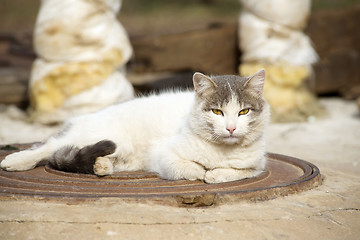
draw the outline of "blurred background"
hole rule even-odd
[[[130,35],[145,35],[150,32],[156,34],[176,30],[185,30],[213,22],[236,22],[238,16],[241,8],[238,0],[154,0],[150,1],[142,0],[124,0],[119,18],[121,22],[126,28]],[[36,17],[40,4],[40,0],[0,0],[0,32],[5,33],[27,32],[31,33],[34,26]],[[360,0],[312,0],[312,10],[314,13],[325,10],[339,10],[349,8],[360,3]]]
[[[176,84],[191,85],[190,75],[195,71],[202,71],[209,74],[230,74],[237,73],[241,54],[238,49],[237,36],[237,24],[238,16],[241,10],[241,5],[238,0],[181,0],[176,1],[158,0],[124,0],[118,17],[128,33],[135,52],[134,56],[128,64],[129,79],[142,90],[165,87]],[[358,69],[360,65],[360,30],[358,24],[360,20],[360,0],[312,0],[312,13],[305,31],[312,40],[321,60],[319,64],[315,66],[316,80],[310,84],[317,95],[337,95],[349,99],[356,99],[360,94],[360,77]],[[27,83],[30,69],[35,56],[32,43],[32,34],[37,14],[40,4],[40,0],[0,0],[0,103],[15,104],[25,107],[28,103],[26,93]],[[197,46],[196,41],[203,43],[204,39],[209,41],[212,46],[204,49]],[[154,84],[154,79],[165,80]],[[212,61],[214,55],[218,56],[216,62]]]

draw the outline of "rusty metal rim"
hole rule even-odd
[[[166,189],[175,189],[179,191],[185,191],[194,192],[205,191],[209,193],[214,193],[218,191],[212,191],[210,190],[216,186],[218,190],[219,188],[233,185],[237,186],[238,181],[230,182],[215,184],[205,184],[201,181],[185,181],[187,180],[174,181],[162,180],[160,181],[143,182],[147,185],[141,187],[136,189],[141,189],[143,194],[148,190],[153,190],[154,186],[150,184],[156,184],[157,190]],[[52,186],[55,189],[61,190],[62,189],[67,189],[68,186],[66,185],[55,186],[50,183],[40,183],[40,185],[38,180],[37,182],[27,182],[15,183],[6,184],[2,183],[2,187],[10,187],[16,185],[19,187],[17,188],[26,187],[26,185],[32,186],[35,183],[36,183],[40,193],[42,187]],[[135,182],[126,182],[119,187],[113,187],[115,188],[119,188],[114,190],[126,190],[133,189],[137,185],[141,185],[142,183],[138,184]],[[259,180],[264,179],[269,175],[269,171],[266,171],[255,179]],[[82,188],[89,190],[98,190],[99,186],[92,187],[82,186]],[[125,196],[120,193],[113,194],[101,193],[102,195],[107,196]],[[242,181],[242,186],[246,185],[246,181],[250,182],[254,179],[247,179]],[[105,182],[98,184],[107,187],[111,187]],[[65,181],[69,184],[74,184],[74,182],[78,185],[77,181]],[[166,185],[162,186],[157,183],[169,184],[170,181],[173,185]],[[74,192],[76,198],[78,194],[85,195],[84,193]],[[168,193],[164,193],[159,191],[159,194],[164,195],[171,195]],[[61,192],[55,192],[55,194],[61,194]],[[138,193],[135,193],[130,196],[136,195]],[[89,182],[93,184],[95,182]],[[132,186],[125,186],[130,185]]]
[[[99,178],[100,177],[90,174],[72,173],[60,171],[52,168],[47,165],[45,167],[46,172],[53,173],[53,174],[65,177],[73,178],[76,177],[80,177],[84,179],[93,180],[98,180]],[[121,178],[126,179],[126,180],[131,179],[138,179],[151,178],[158,179],[157,175],[154,173],[145,172],[141,171],[135,171],[131,172],[123,172],[124,177]],[[114,179],[119,180],[119,177],[115,177],[111,175],[109,176],[102,177],[108,179],[106,180],[110,180]]]
[[[149,177],[146,179],[154,179],[150,181],[146,181],[141,179],[135,180],[137,179],[129,179],[133,181],[125,181],[126,179],[122,182],[115,182],[117,186],[121,185],[121,188],[127,188],[126,185],[130,185],[129,188],[139,185],[144,184],[143,188],[147,188],[146,185],[155,184],[161,188],[187,187],[191,187],[202,186],[200,187],[209,186],[213,186],[216,184],[208,184],[204,185],[203,181],[189,181],[185,180],[171,181],[160,179],[156,177],[151,178]],[[94,181],[86,181],[76,178],[71,179],[71,178],[65,180],[61,179],[62,180],[56,179],[41,179],[37,177],[30,176],[13,176],[12,172],[7,172],[3,171],[2,174],[4,176],[8,176],[14,179],[31,184],[35,183],[46,186],[57,182],[61,182],[62,184],[66,184],[73,185],[75,181],[77,184],[80,183],[86,184],[89,183],[97,185],[105,185],[110,188],[113,183],[111,181],[107,182],[96,182],[96,180],[99,180],[99,177],[94,176]],[[255,179],[259,180],[265,178],[269,175],[269,171],[266,171]],[[225,183],[220,183],[215,185],[229,185],[229,182]],[[251,179],[246,179],[241,183],[245,183]],[[108,178],[101,178],[107,181],[115,178],[110,179]],[[170,181],[172,184],[170,187],[168,184]],[[50,170],[53,172],[58,170]],[[81,174],[87,177],[86,174]],[[93,188],[92,186],[87,188]],[[79,174],[75,174],[79,176]]]
[[[298,178],[290,182],[287,182],[273,186],[263,187],[251,189],[243,190],[226,191],[210,190],[216,185],[218,190],[219,188],[231,185],[236,182],[231,182],[215,184],[210,184],[206,185],[196,182],[183,181],[184,185],[164,186],[164,188],[182,188],[182,190],[187,189],[189,190],[197,185],[203,189],[208,194],[212,193],[223,194],[230,194],[246,192],[250,192],[261,191],[274,188],[281,188],[295,185],[299,183],[307,181],[311,179],[320,174],[319,169],[314,165],[310,163],[306,162],[302,160],[277,154],[270,153],[269,156],[271,158],[276,158],[277,160],[292,164],[297,166],[303,170],[304,174]],[[159,194],[147,194],[139,196],[136,194],[138,193],[122,195],[121,193],[102,193],[98,195],[82,193],[77,192],[64,194],[65,193],[58,192],[38,192],[38,194],[43,195],[51,196],[55,195],[59,195],[65,197],[75,197],[98,198],[99,196],[106,197],[118,197],[120,196],[125,198],[128,197],[150,197],[154,196],[159,197]],[[177,195],[177,193],[163,193],[162,191],[161,196],[166,196]],[[193,194],[194,192],[198,192],[198,190],[190,191],[186,193],[182,192],[180,194]],[[55,189],[59,189],[63,188],[63,186],[51,186]],[[264,173],[259,179],[266,177],[269,173]],[[165,180],[157,180],[153,182],[168,182]],[[26,194],[27,191],[18,191],[22,194]],[[91,189],[98,189],[95,187],[85,187]],[[31,194],[36,194],[36,191],[32,191]],[[126,184],[131,185],[131,182],[126,182]],[[68,180],[69,183],[73,182],[72,180]],[[50,184],[40,184],[46,186]],[[22,184],[18,184],[20,188]],[[82,181],[86,183],[88,181]]]
[[[91,200],[110,197],[129,201],[144,202],[151,201],[156,203],[180,206],[204,206],[241,200],[249,200],[253,201],[270,199],[313,188],[321,183],[321,177],[319,169],[313,164],[299,159],[278,154],[268,153],[268,165],[264,173],[255,178],[216,184],[206,184],[201,181],[169,181],[158,178],[156,174],[141,171],[133,172],[124,172],[100,178],[94,175],[76,174],[63,172],[44,166],[25,172],[6,172],[0,169],[0,197],[17,197],[21,196],[64,201]],[[0,151],[0,157],[7,155],[11,151]],[[23,145],[18,145],[21,150],[29,146]]]

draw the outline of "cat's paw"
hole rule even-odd
[[[97,157],[93,168],[95,174],[99,176],[103,176],[110,175],[112,174],[114,170],[112,162],[109,158],[105,157]]]
[[[182,178],[188,180],[194,181],[195,180],[203,180],[205,175],[206,171],[203,167],[199,166],[198,167],[187,169],[186,169],[182,175]]]
[[[14,153],[7,156],[1,161],[0,166],[3,169],[7,171],[23,171],[27,170],[32,169],[36,166],[36,162],[32,161],[32,159],[27,156],[26,152],[16,152],[18,153]]]
[[[219,169],[215,169],[207,171],[205,175],[204,181],[207,183],[219,183],[233,181],[243,179],[248,177],[248,175],[246,174],[242,174],[242,171],[240,170],[229,169],[217,168]]]
[[[182,179],[194,181],[195,180],[203,180],[205,175],[206,170],[201,165],[191,161],[179,161],[167,168],[163,168],[159,171],[158,172],[160,177],[164,179],[173,180],[178,180]]]
[[[205,173],[204,181],[207,183],[215,183],[226,182],[225,172],[223,170],[225,169],[212,169],[214,170],[210,170]]]
[[[220,168],[210,170],[206,172],[204,180],[207,183],[219,183],[233,181],[241,180],[243,179],[255,177],[262,173],[262,170],[244,169],[221,168]]]

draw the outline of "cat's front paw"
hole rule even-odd
[[[95,174],[99,176],[103,176],[110,175],[113,173],[113,166],[112,162],[109,158],[105,157],[97,157],[93,168]]]
[[[199,180],[203,180],[205,175],[205,169],[199,166],[195,168],[188,169],[183,173],[182,178],[188,180],[192,181]]]
[[[204,180],[207,183],[219,183],[233,181],[243,179],[247,177],[247,176],[242,175],[239,170],[229,169],[218,168],[216,169],[210,170],[206,172]]]
[[[226,182],[225,171],[224,173],[223,169],[212,169],[214,170],[210,170],[205,173],[204,181],[207,183],[217,183]]]
[[[22,152],[16,152],[18,153],[14,153],[7,156],[1,161],[0,166],[3,169],[7,171],[23,171],[31,169],[35,167],[36,166],[36,162],[32,161],[28,157],[26,153]]]
[[[167,168],[163,168],[159,171],[158,172],[160,177],[164,179],[173,180],[178,180],[182,179],[194,181],[195,180],[203,180],[205,175],[206,169],[205,171],[204,167],[197,163],[190,161],[179,161]]]
[[[262,170],[244,169],[221,168],[220,168],[210,170],[206,172],[204,180],[207,183],[218,183],[234,181],[255,177],[262,173]]]

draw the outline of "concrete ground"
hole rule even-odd
[[[300,158],[311,162],[319,167],[324,179],[322,185],[314,189],[264,202],[240,202],[204,208],[180,208],[157,205],[153,203],[145,204],[124,202],[120,199],[99,199],[95,201],[75,202],[66,202],[27,198],[10,199],[0,198],[0,239],[108,239],[308,239],[359,239],[360,233],[360,115],[355,103],[334,98],[320,100],[330,114],[323,119],[311,119],[306,123],[272,124],[268,131],[268,150]],[[27,142],[40,140],[55,131],[56,127],[33,126],[24,122],[24,116],[15,109],[5,108],[0,114],[0,143]]]

